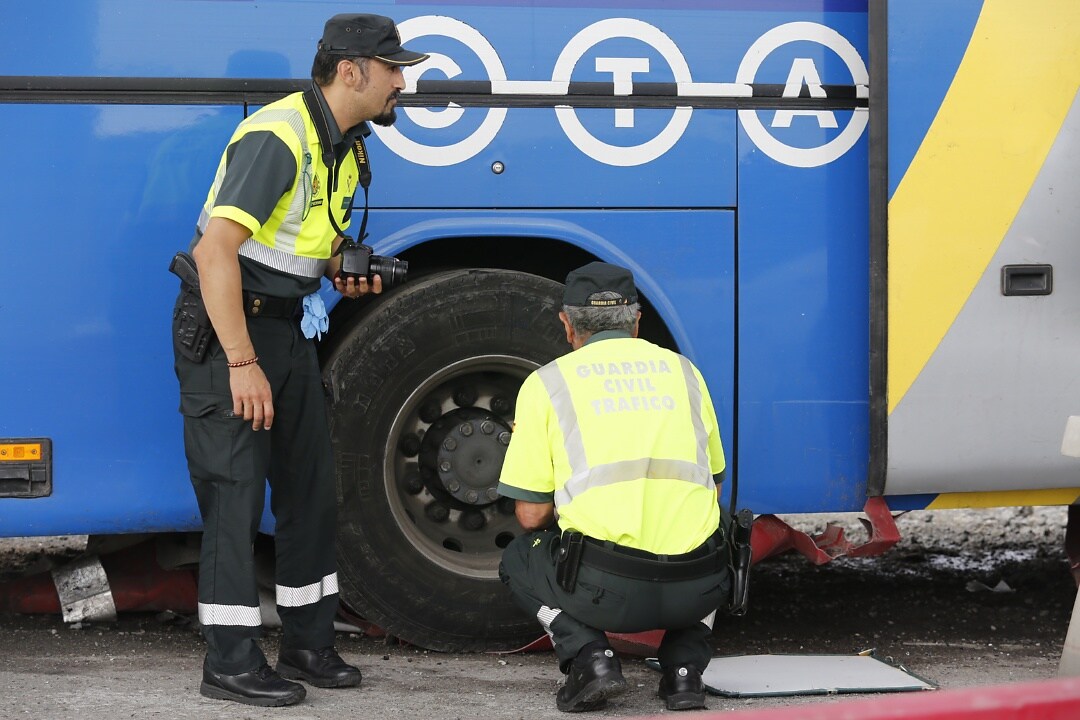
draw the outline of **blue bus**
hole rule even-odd
[[[396,636],[431,649],[510,647],[535,633],[496,580],[499,554],[520,528],[495,488],[519,384],[528,373],[567,350],[555,316],[565,272],[595,258],[631,267],[643,296],[642,336],[686,354],[701,368],[715,399],[739,504],[761,514],[861,511],[870,501],[887,510],[1072,503],[1080,496],[1080,389],[1074,368],[1080,337],[1080,182],[1080,5],[1071,0],[1012,3],[1005,0],[584,0],[372,0],[363,10],[395,17],[407,44],[431,54],[431,61],[407,70],[398,123],[372,135],[371,238],[377,252],[409,261],[410,280],[375,298],[345,303],[324,286],[331,327],[319,346],[330,410],[341,511],[338,549],[343,603]],[[324,19],[356,4],[294,0],[41,0],[0,6],[0,131],[8,138],[0,265],[0,535],[198,533],[201,523],[185,468],[169,329],[177,282],[166,266],[188,242],[221,151],[236,123],[257,107],[304,86]]]

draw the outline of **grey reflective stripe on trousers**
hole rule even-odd
[[[542,604],[537,613],[537,618],[541,624],[544,631],[554,643],[554,637],[551,628],[551,624],[563,611],[558,608],[551,608]]]
[[[276,601],[279,606],[286,607],[300,607],[317,603],[326,597],[338,594],[339,590],[337,572],[325,576],[318,582],[301,587],[294,587],[284,586],[279,584],[275,586],[276,592]]]
[[[691,421],[695,434],[697,453],[697,462],[660,458],[641,458],[593,466],[589,465],[569,387],[556,362],[552,362],[537,371],[548,393],[563,436],[572,475],[554,497],[557,506],[569,504],[574,497],[591,488],[644,478],[671,479],[695,483],[711,489],[716,488],[709,469],[707,451],[708,437],[701,414],[702,392],[690,361],[680,356],[689,405]]]
[[[262,625],[262,621],[260,607],[199,603],[198,612],[200,624],[206,626],[214,625],[227,626],[234,626],[257,627]]]

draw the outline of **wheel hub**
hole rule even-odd
[[[434,422],[424,435],[418,459],[421,471],[429,490],[436,496],[446,494],[466,507],[483,507],[498,500],[497,488],[500,470],[510,438],[510,426],[496,414],[480,408],[467,407],[457,409],[442,416]]]
[[[495,579],[502,550],[522,531],[515,517],[515,500],[497,495],[498,478],[510,438],[515,396],[523,380],[538,364],[516,356],[492,355],[466,358],[443,367],[418,383],[400,408],[386,437],[384,477],[394,519],[416,549],[445,570],[469,577]]]

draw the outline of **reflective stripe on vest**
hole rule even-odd
[[[714,489],[715,485],[709,466],[707,452],[708,437],[701,414],[702,392],[692,366],[687,358],[679,355],[689,402],[691,423],[694,429],[697,452],[696,462],[675,459],[643,458],[608,463],[589,467],[570,390],[566,381],[556,362],[552,362],[537,371],[550,398],[555,415],[564,439],[564,445],[572,475],[555,494],[554,499],[557,506],[569,504],[575,497],[592,488],[645,478],[682,480]]]
[[[311,278],[321,277],[326,268],[327,260],[299,256],[273,248],[268,247],[253,239],[249,238],[239,247],[239,254],[269,267],[294,275]]]
[[[317,149],[313,151],[311,145],[318,142],[314,127],[304,108],[302,94],[296,93],[258,111],[239,125],[230,142],[230,146],[246,134],[257,131],[272,132],[292,150],[296,161],[297,177],[291,188],[282,196],[269,219],[239,250],[239,254],[269,267],[297,276],[316,278],[324,273],[335,233],[326,215],[326,204],[343,214],[340,208],[349,191],[334,193],[332,188],[325,188],[317,213],[311,214],[308,207],[313,198],[312,181],[326,185],[327,170]],[[207,200],[200,214],[198,225],[200,233],[205,232],[215,200],[225,178],[227,150],[222,158]],[[359,176],[351,153],[344,159],[343,170],[349,170]]]

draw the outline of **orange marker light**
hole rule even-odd
[[[22,462],[31,461],[36,461],[42,459],[42,447],[40,443],[19,443],[17,444],[0,444],[0,462],[9,461],[18,461]]]

